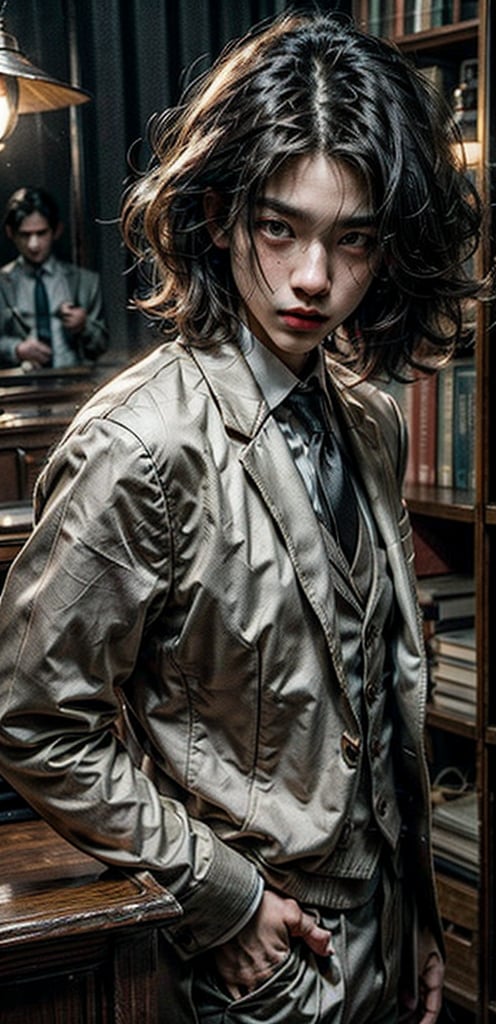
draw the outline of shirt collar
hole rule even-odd
[[[293,373],[285,364],[250,332],[246,325],[242,324],[240,329],[239,342],[240,348],[259,386],[265,401],[271,412],[281,404],[296,387],[304,389],[315,377],[321,387],[326,390],[325,377],[325,363],[322,345],[315,350],[315,359],[307,378],[302,380]]]
[[[31,264],[21,255],[19,255],[16,262],[22,271],[26,274],[34,277],[35,275],[36,268]],[[45,273],[52,275],[56,273],[57,262],[54,256],[51,254],[45,262],[39,266]]]

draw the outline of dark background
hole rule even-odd
[[[21,185],[43,185],[58,199],[65,229],[57,250],[59,255],[100,271],[111,337],[110,359],[130,357],[153,340],[140,316],[125,311],[133,286],[128,257],[122,245],[117,222],[121,194],[128,175],[130,149],[139,167],[147,162],[146,126],[150,116],[177,101],[184,82],[206,68],[229,40],[244,33],[252,25],[288,9],[351,12],[351,0],[312,0],[295,4],[287,0],[8,0],[5,12],[5,29],[16,37],[21,50],[31,62],[56,78],[79,85],[92,94],[92,101],[80,107],[40,114],[21,115],[16,129],[0,153],[0,217],[9,194]],[[0,264],[15,255],[0,228]]]

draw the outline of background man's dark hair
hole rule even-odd
[[[56,230],[60,221],[60,216],[57,204],[51,195],[42,188],[34,187],[23,187],[16,190],[10,197],[6,205],[4,219],[4,226],[10,227],[13,231],[17,231],[25,218],[37,212],[47,220],[52,230]]]

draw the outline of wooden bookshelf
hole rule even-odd
[[[496,1024],[496,929],[495,925],[496,799],[496,535],[496,393],[495,310],[488,304],[480,304],[475,323],[473,357],[475,369],[474,460],[474,485],[469,489],[425,485],[411,480],[404,489],[416,538],[417,568],[433,572],[471,572],[476,584],[476,713],[474,721],[429,703],[427,710],[427,747],[434,774],[442,765],[454,765],[468,773],[477,795],[479,850],[479,877],[471,881],[442,866],[437,868],[440,906],[445,928],[447,955],[446,997],[450,1019],[465,1024]],[[475,132],[466,151],[489,215],[478,257],[480,271],[487,274],[494,259],[494,224],[491,231],[490,215],[496,201],[496,183],[489,171],[496,161],[494,123],[496,44],[491,22],[492,0],[469,3],[459,0],[440,3],[435,0],[355,0],[354,14],[361,26],[391,39],[423,69],[427,69],[452,105],[456,102],[455,93],[465,61],[477,62],[477,108],[471,122]],[[416,12],[418,31],[411,31],[412,12]],[[410,422],[410,435],[420,428],[420,422]]]

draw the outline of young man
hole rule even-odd
[[[18,258],[0,269],[0,367],[13,367],[24,364],[36,369],[46,367],[69,367],[97,359],[107,347],[107,331],[104,321],[99,274],[56,259],[52,249],[62,230],[57,205],[51,196],[41,188],[20,188],[10,198],[7,204],[4,220],[6,234],[18,251]]]
[[[400,491],[407,447],[401,414],[394,401],[363,378],[374,373],[394,373],[450,350],[460,331],[461,300],[479,289],[466,275],[466,257],[477,241],[480,213],[477,196],[454,155],[455,126],[438,98],[396,49],[333,18],[294,15],[234,45],[178,109],[157,120],[153,133],[156,158],[125,199],[122,228],[129,245],[153,272],[143,305],[175,337],[110,383],[87,404],[48,463],[37,490],[37,526],[5,585],[0,622],[0,769],[53,826],[92,855],[129,870],[147,869],[176,896],[182,915],[169,929],[163,965],[164,1017],[177,1023],[394,1024],[402,1012],[432,1024],[440,1011],[443,967],[430,844],[429,787],[423,737],[427,671],[414,575],[411,529]],[[120,726],[123,704],[135,735],[131,744]],[[343,345],[360,373],[343,366]]]

